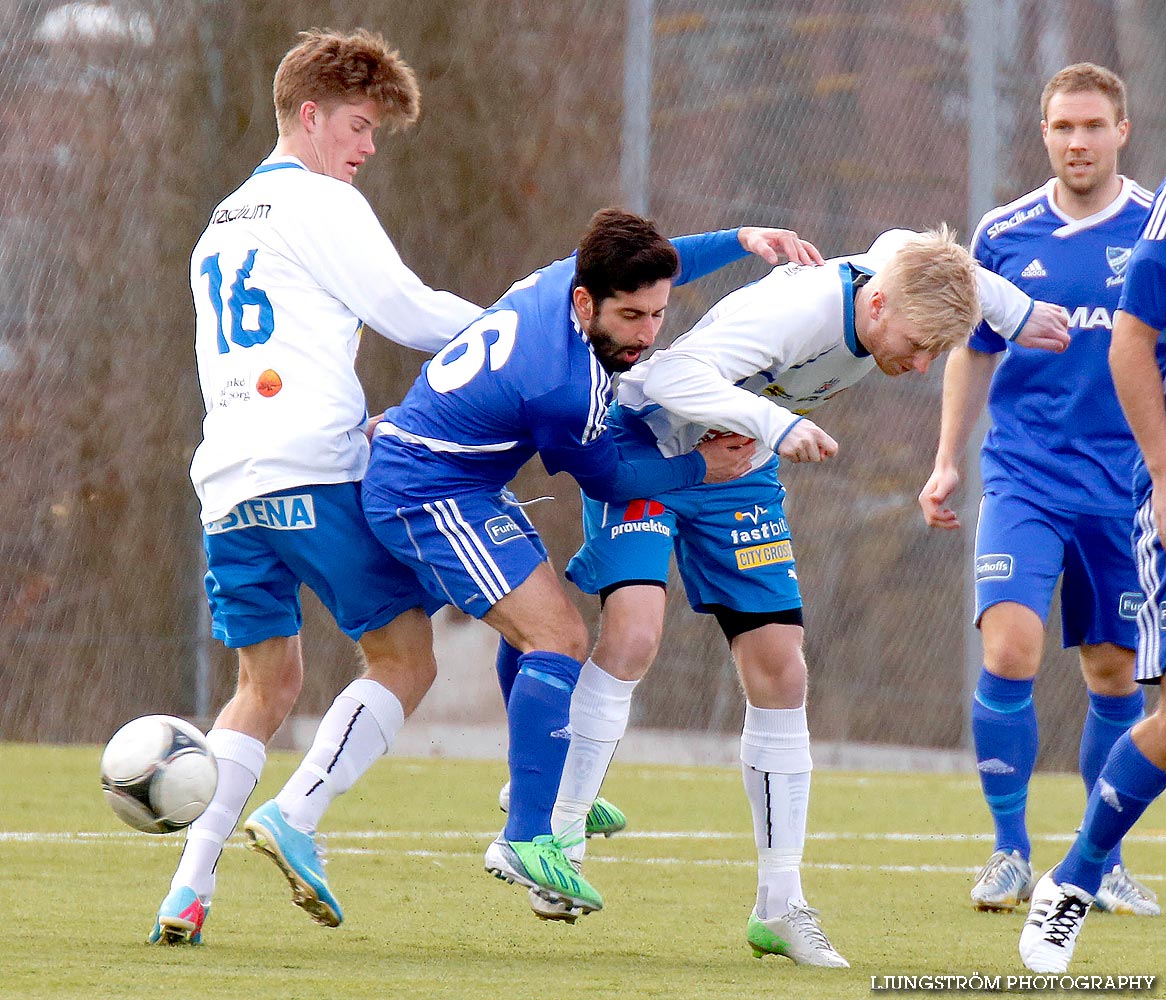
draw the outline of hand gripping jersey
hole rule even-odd
[[[1006,352],[993,378],[989,398],[992,426],[986,437],[981,458],[984,489],[1024,494],[1054,509],[1114,516],[1132,515],[1130,476],[1138,452],[1114,391],[1107,361],[1111,330],[1132,249],[1145,222],[1151,198],[1149,192],[1124,177],[1120,195],[1103,210],[1085,219],[1073,220],[1060,211],[1054,200],[1055,178],[1034,191],[983,216],[972,241],[973,253],[982,265],[1007,278],[1035,298],[1063,305],[1070,313],[1071,345],[1060,355],[1007,343],[981,326],[969,346],[984,352]]]
[[[605,428],[605,415],[611,399],[611,378],[599,362],[571,308],[576,262],[574,256],[552,263],[519,282],[427,364],[400,406],[390,409],[377,427],[365,488],[405,505],[472,492],[501,490],[537,451],[549,473],[567,471],[589,489],[605,490],[620,467],[616,447]],[[675,239],[682,266],[674,284],[682,284],[745,255],[734,230]],[[652,463],[658,467],[671,466],[666,482],[641,481],[644,490],[694,484],[703,476],[703,464],[695,455],[692,464]]]
[[[432,290],[404,265],[365,198],[350,184],[310,171],[293,156],[272,156],[216,208],[191,257],[191,284],[196,310],[196,354],[206,413],[202,440],[192,462],[191,477],[202,504],[202,522],[211,523],[242,501],[288,487],[356,481],[363,475],[369,453],[362,425],[367,416],[363,392],[353,368],[363,320],[387,338],[420,350],[437,351],[481,310],[451,293]]]
[[[688,332],[622,377],[617,395],[621,411],[647,423],[665,457],[689,453],[710,429],[737,432],[758,441],[752,467],[759,468],[771,459],[782,438],[800,418],[825,400],[857,382],[876,365],[855,336],[854,297],[858,287],[916,233],[895,229],[881,235],[866,253],[830,259],[818,267],[787,264],[722,299]],[[979,292],[985,316],[1004,337],[1015,336],[1031,311],[1032,301],[1005,281],[980,269]]]

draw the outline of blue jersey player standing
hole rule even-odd
[[[1139,682],[1160,685],[1166,666],[1159,611],[1166,603],[1166,402],[1163,395],[1166,361],[1162,332],[1166,327],[1166,180],[1157,190],[1148,221],[1129,261],[1113,331],[1109,359],[1115,388],[1141,453],[1132,477],[1136,513],[1131,539],[1145,600],[1137,616],[1136,678]],[[1102,885],[1110,854],[1154,799],[1166,791],[1166,699],[1159,697],[1156,711],[1116,740],[1090,793],[1084,821],[1066,858],[1038,881],[1018,946],[1026,967],[1039,972],[1066,972],[1082,925]]]
[[[995,849],[970,892],[976,909],[1010,911],[1030,896],[1034,883],[1026,821],[1027,792],[1038,749],[1037,719],[1032,697],[1050,604],[1060,576],[1063,646],[1077,646],[1090,701],[1081,740],[1080,769],[1088,793],[1114,741],[1143,715],[1143,694],[1134,681],[1135,618],[1141,598],[1128,541],[1133,512],[1129,483],[1137,448],[1118,404],[1107,362],[1112,324],[1132,248],[1146,218],[1151,195],[1117,171],[1118,152],[1128,137],[1124,84],[1111,70],[1080,62],[1054,74],[1042,93],[1042,135],[1055,176],[1044,186],[984,216],[972,242],[977,259],[1037,298],[1061,304],[1070,314],[1070,344],[1062,353],[1037,351],[1005,342],[984,327],[949,360],[945,375],[943,417],[934,471],[919,497],[928,525],[951,529],[960,523],[946,504],[958,484],[957,466],[987,395],[992,422],[982,449],[983,495],[976,538],[975,587],[984,659],[972,706],[972,726],[983,793],[995,823]],[[1116,844],[1096,904],[1115,913],[1155,915],[1160,912],[1153,893],[1128,876]]]
[[[429,594],[485,621],[499,632],[516,658],[517,672],[507,696],[511,789],[506,830],[487,850],[486,870],[589,912],[603,906],[599,894],[574,870],[551,832],[550,815],[570,737],[568,713],[571,695],[588,648],[588,631],[555,575],[539,537],[506,485],[537,452],[549,473],[568,471],[589,493],[618,502],[700,482],[721,482],[747,471],[753,447],[742,438],[713,442],[699,454],[624,463],[604,422],[611,397],[611,374],[629,369],[655,341],[673,283],[683,283],[754,250],[775,261],[777,248],[801,258],[808,252],[792,232],[748,228],[666,241],[646,219],[616,210],[598,212],[576,253],[521,280],[428,363],[401,405],[389,410],[377,426],[363,490],[366,517],[382,544],[415,570]]]

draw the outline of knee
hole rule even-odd
[[[574,659],[582,662],[586,660],[589,654],[590,638],[584,623],[580,620],[578,624],[578,628],[573,630],[567,638],[563,651]]]
[[[745,633],[735,639],[731,646],[741,680],[749,703],[759,708],[797,708],[805,703],[808,673],[801,643],[801,628],[793,626],[773,626],[753,633]]]
[[[990,674],[1010,680],[1029,680],[1038,673],[1044,643],[1034,643],[1021,636],[994,635],[990,638],[986,633],[984,639],[984,664]]]
[[[1044,630],[1042,621],[1031,609],[1009,602],[990,606],[984,613],[980,623],[984,654],[984,664],[990,673],[1002,678],[1013,680],[1027,680],[1033,678],[1039,670],[1044,644]]]
[[[1134,679],[1134,651],[1110,644],[1082,648],[1081,659],[1081,669],[1088,690],[1096,694],[1110,696],[1121,696],[1130,694],[1138,688]]]
[[[662,636],[662,623],[651,620],[641,620],[631,622],[625,621],[617,625],[604,624],[592,658],[607,672],[618,679],[627,681],[638,680],[644,676],[657,656]]]
[[[540,639],[536,637],[531,644],[532,649],[539,649],[563,654],[581,662],[585,661],[589,653],[590,639],[587,628],[581,616],[571,608],[572,613],[559,616],[543,634],[545,638]]]

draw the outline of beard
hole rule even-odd
[[[628,350],[635,350],[619,343],[595,316],[592,321],[588,333],[589,342],[601,365],[610,375],[628,371],[640,359],[630,360],[623,356]]]

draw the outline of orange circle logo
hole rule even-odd
[[[256,384],[256,389],[261,396],[268,398],[275,396],[282,388],[283,383],[278,373],[271,369],[267,369],[260,375]]]

